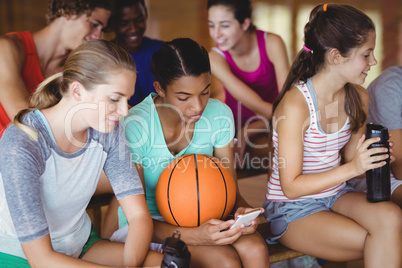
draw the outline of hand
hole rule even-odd
[[[223,221],[216,219],[211,219],[200,226],[196,227],[197,231],[197,235],[198,241],[195,245],[228,245],[234,243],[242,234],[241,230],[244,229],[239,226],[230,230],[229,228],[234,222],[234,220]]]
[[[243,227],[242,232],[242,234],[251,234],[255,232],[257,228],[260,221],[259,217],[258,217],[251,221],[251,225],[249,226],[244,226],[243,224],[235,228],[234,229]],[[250,211],[256,209],[254,208],[249,208],[239,207],[236,211],[235,215],[235,219],[236,219],[238,215],[244,214]],[[264,212],[264,208],[260,208],[262,214]]]
[[[380,141],[380,138],[372,138],[365,140],[365,135],[362,136],[358,143],[356,148],[357,152],[354,158],[351,162],[356,172],[356,176],[360,175],[367,171],[367,170],[374,169],[384,166],[386,163],[385,159],[389,158],[389,154],[385,154],[388,152],[388,148],[381,147],[368,149],[369,146],[374,143]],[[382,154],[380,155],[374,155],[376,154]]]

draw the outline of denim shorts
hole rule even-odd
[[[355,191],[353,187],[346,186],[334,195],[317,199],[312,198],[303,200],[293,201],[276,201],[266,200],[263,205],[265,218],[270,222],[271,234],[265,241],[269,244],[276,244],[278,239],[285,233],[288,228],[290,222],[293,222],[320,211],[330,211],[333,205],[338,198],[344,194]]]

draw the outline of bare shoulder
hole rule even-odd
[[[283,97],[278,106],[278,108],[282,108],[284,111],[291,112],[300,112],[304,111],[308,112],[308,108],[307,103],[303,95],[297,87],[293,86],[285,93]]]
[[[266,44],[267,48],[285,48],[285,44],[282,38],[278,35],[273,33],[267,32],[266,37]]]
[[[297,87],[294,86],[288,90],[283,97],[276,108],[274,116],[275,120],[285,117],[293,122],[298,122],[303,123],[309,116],[309,111],[307,103],[303,95]]]
[[[4,36],[0,37],[0,47],[3,49],[0,49],[0,58],[4,65],[5,64],[9,65],[11,64],[15,65],[22,66],[25,58],[25,55],[24,48],[20,39],[17,35],[6,35],[8,36]]]
[[[278,35],[270,32],[267,32],[266,35],[266,40],[275,44],[282,44],[284,43],[282,38]]]
[[[218,63],[219,64],[226,63],[226,60],[223,55],[222,55],[218,52],[215,50],[211,49],[211,51],[209,53],[209,57],[212,64]]]
[[[222,55],[218,52],[214,50],[212,50],[209,52],[209,56],[211,64],[211,69],[212,73],[220,79],[222,79],[224,75],[228,75],[232,73],[228,64],[226,60],[223,55]]]

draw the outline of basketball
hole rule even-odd
[[[218,159],[208,155],[202,154],[188,154],[177,158],[165,167],[159,178],[156,188],[156,199],[158,208],[161,214],[167,222],[177,226],[190,227],[196,227],[211,219],[225,219],[230,213],[234,207],[236,196],[236,187],[234,179],[230,172]]]

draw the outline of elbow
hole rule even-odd
[[[293,199],[298,198],[302,196],[298,190],[296,188],[298,187],[286,186],[282,186],[282,191],[285,196],[290,199]]]

